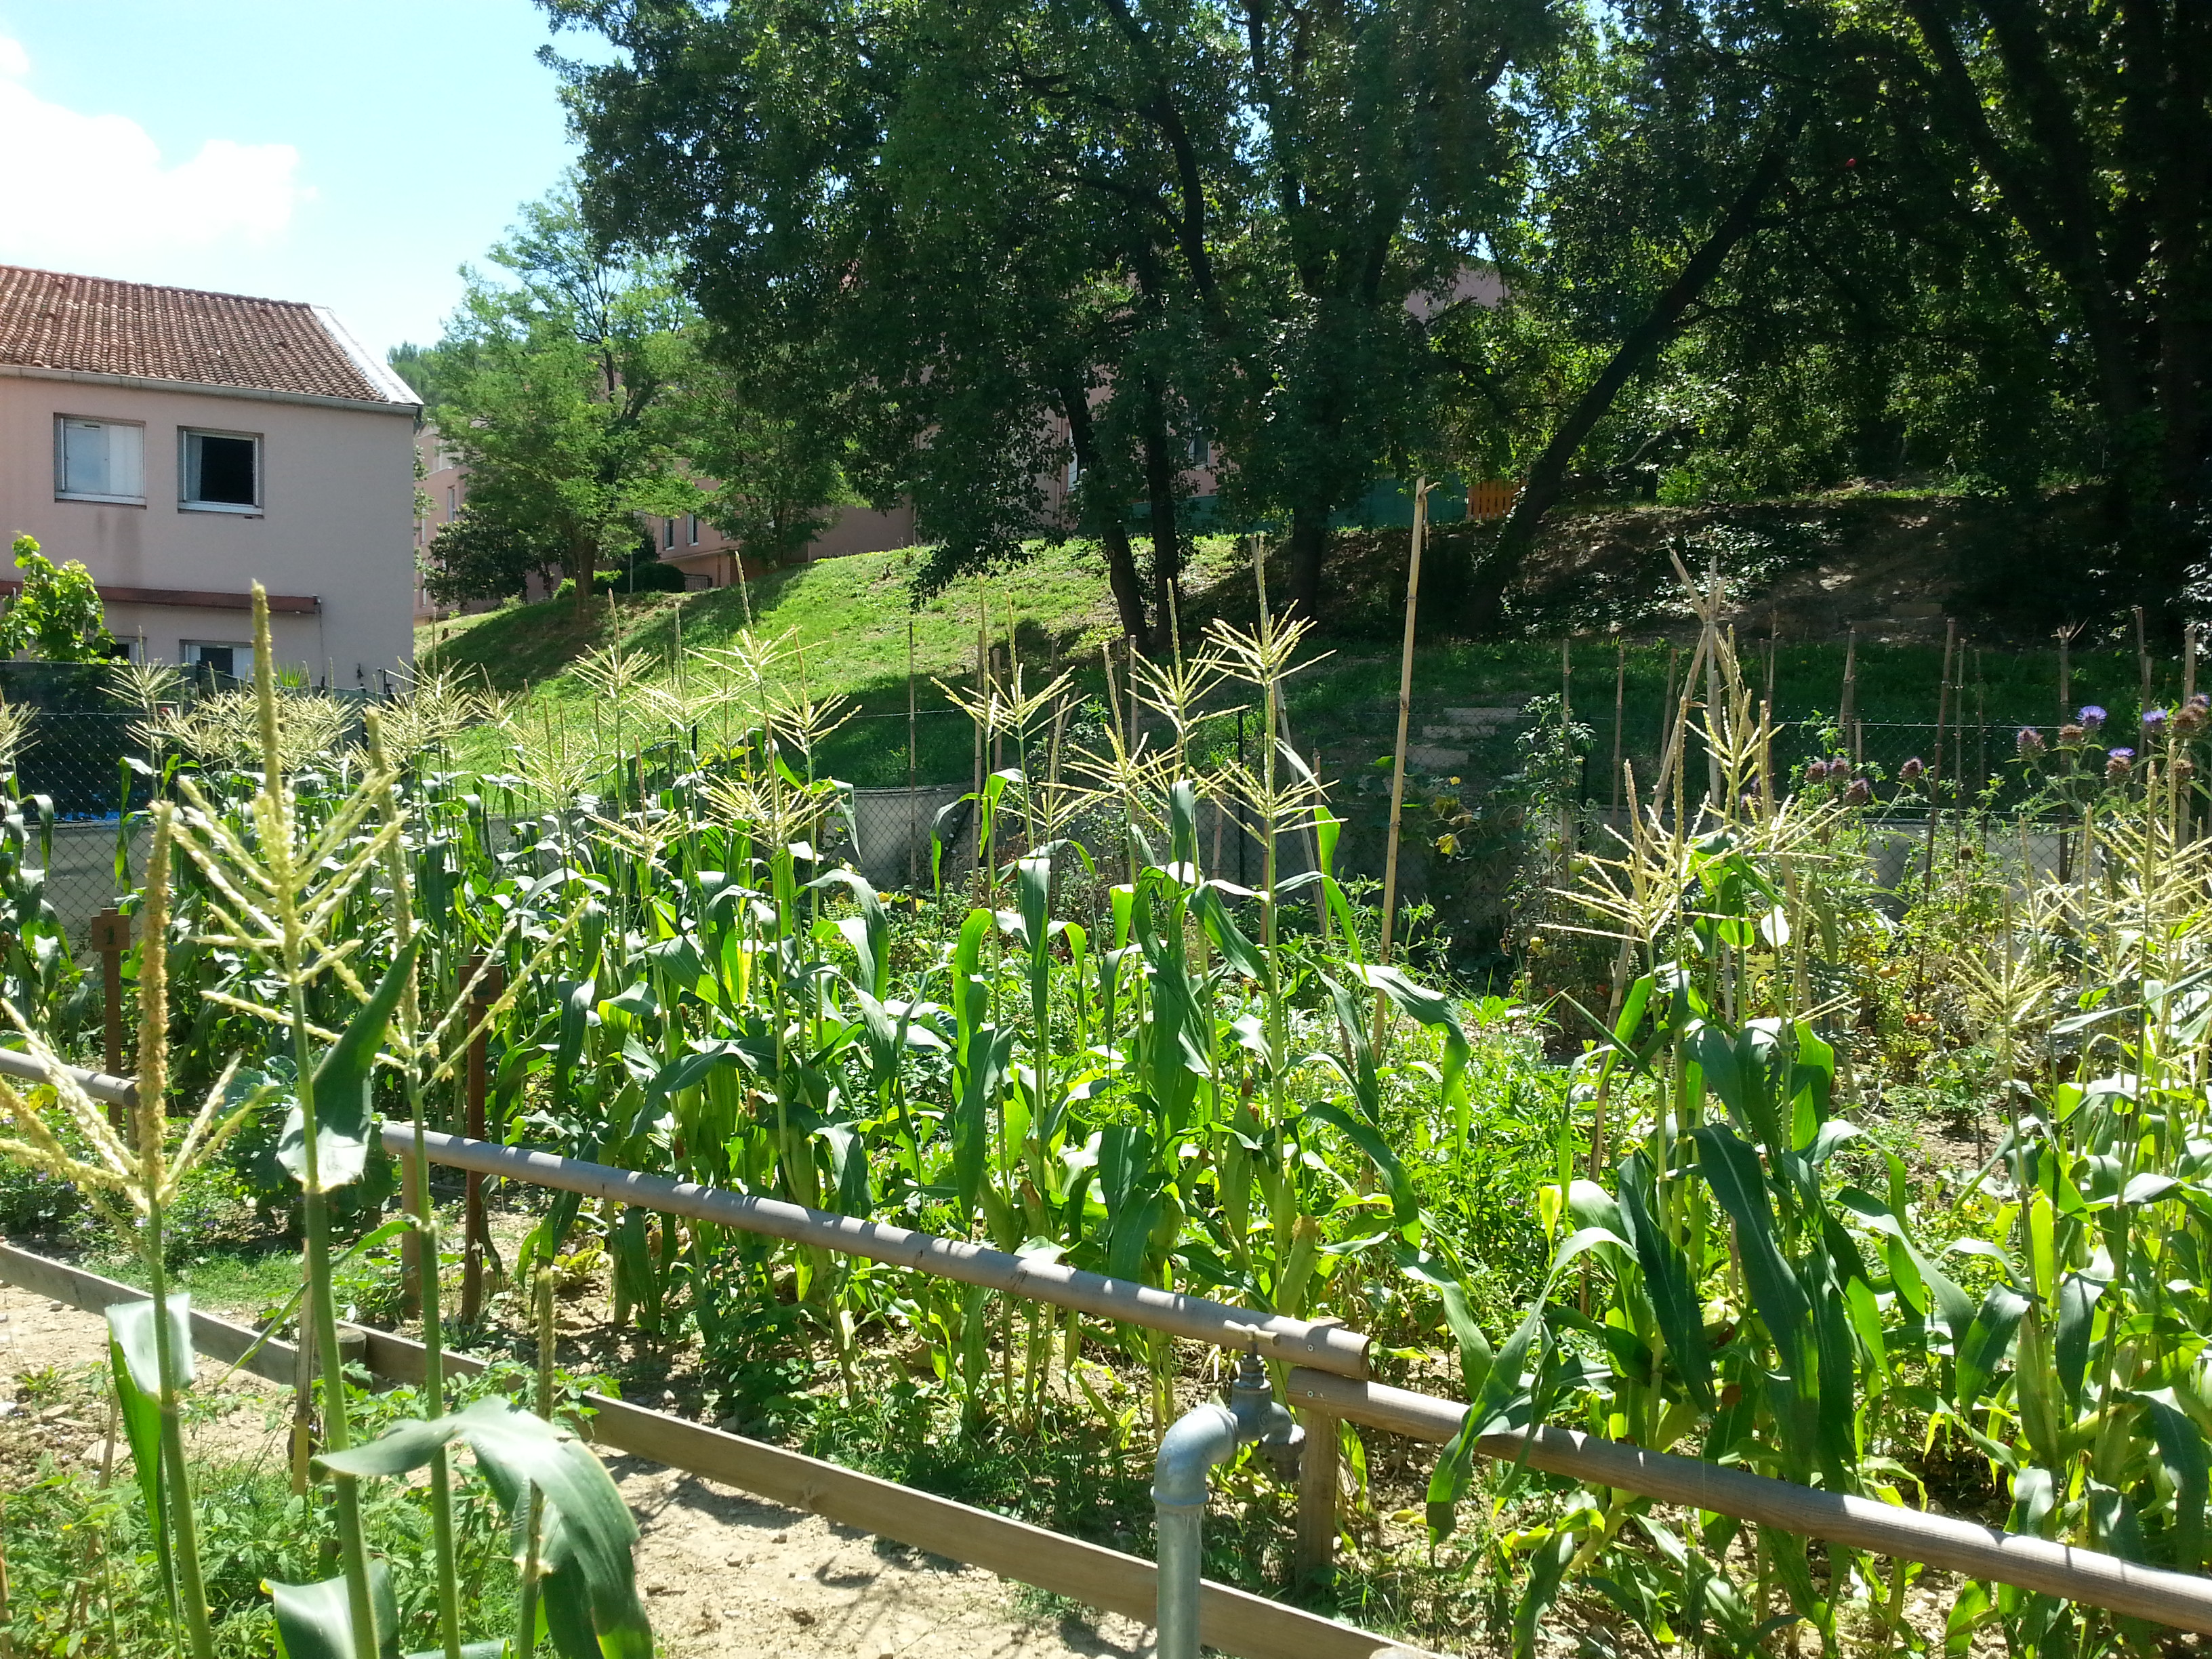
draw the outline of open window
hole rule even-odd
[[[56,417],[56,495],[60,499],[135,505],[143,505],[143,426],[140,423],[64,416]]]
[[[211,678],[217,686],[251,679],[254,671],[254,647],[250,642],[181,641],[181,657],[191,678],[198,682]]]
[[[180,505],[189,509],[248,514],[262,510],[261,441],[259,435],[186,429],[180,432],[182,449]]]

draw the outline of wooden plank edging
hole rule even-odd
[[[1151,1625],[1156,1603],[1157,1568],[1152,1562],[797,1453],[588,1392],[592,1438],[599,1445],[714,1480],[775,1503],[799,1509]],[[1201,1589],[1201,1637],[1206,1644],[1243,1659],[1429,1659],[1420,1651],[1271,1600],[1207,1581]],[[146,1291],[0,1243],[0,1279],[96,1314],[117,1301],[145,1299]],[[244,1370],[289,1387],[295,1376],[295,1348],[234,1322],[195,1310],[191,1319],[195,1349],[228,1364],[260,1342]],[[368,1371],[383,1382],[417,1383],[424,1374],[424,1348],[410,1340],[364,1327]],[[484,1361],[448,1351],[444,1358],[449,1375],[472,1375],[485,1369]]]
[[[1826,1492],[1692,1458],[1658,1453],[1559,1426],[1486,1435],[1476,1443],[1484,1455],[1569,1477],[1589,1486],[1613,1488],[1954,1571],[1970,1578],[1997,1581],[2194,1632],[2212,1633],[2212,1578],[2126,1561],[2115,1556],[1866,1498]],[[1285,1394],[1289,1403],[1432,1443],[1448,1441],[1457,1431],[1469,1407],[1413,1392],[1296,1367],[1289,1372]]]

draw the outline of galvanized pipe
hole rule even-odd
[[[1278,1474],[1293,1474],[1301,1433],[1287,1409],[1273,1401],[1265,1364],[1249,1351],[1240,1359],[1228,1407],[1212,1401],[1195,1407],[1169,1428],[1156,1455],[1155,1480],[1157,1584],[1156,1659],[1199,1659],[1203,1526],[1212,1468],[1231,1458],[1241,1445],[1258,1443],[1279,1455]]]
[[[1559,1426],[1485,1434],[1476,1443],[1481,1455],[1571,1478],[1589,1486],[1617,1489],[1955,1572],[1966,1577],[2000,1582],[2185,1629],[2212,1634],[2212,1579],[2134,1563],[2108,1554],[1870,1499],[1814,1489],[1698,1460],[1655,1452]],[[1440,1443],[1455,1435],[1469,1407],[1465,1403],[1295,1368],[1286,1376],[1285,1396],[1297,1405],[1415,1438]]]
[[[61,1066],[92,1099],[131,1109],[137,1105],[137,1088],[135,1080],[65,1065]],[[40,1085],[52,1082],[46,1068],[28,1054],[20,1050],[0,1048],[0,1073]]]
[[[428,1159],[437,1164],[578,1193],[664,1213],[690,1216],[740,1230],[869,1259],[1224,1347],[1257,1351],[1280,1361],[1346,1376],[1365,1376],[1368,1338],[1333,1321],[1307,1322],[1261,1313],[969,1243],[786,1202],[432,1131],[423,1136]],[[406,1124],[386,1122],[381,1133],[386,1149],[405,1160],[412,1158],[415,1132]]]

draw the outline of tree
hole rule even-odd
[[[571,185],[524,210],[522,227],[491,254],[513,281],[496,285],[471,272],[466,296],[438,354],[442,399],[430,414],[469,473],[467,527],[454,545],[467,568],[506,569],[517,561],[545,556],[573,582],[580,616],[588,604],[592,575],[604,557],[624,556],[639,540],[641,513],[686,511],[696,496],[678,471],[678,433],[670,416],[693,352],[684,330],[693,318],[659,260],[617,255],[584,226]]]
[[[706,314],[750,351],[775,343],[814,356],[841,391],[865,493],[912,497],[923,532],[939,541],[933,575],[1009,555],[1041,526],[1039,476],[1073,459],[1077,527],[1098,538],[1125,629],[1147,643],[1171,606],[1182,562],[1180,481],[1198,441],[1217,441],[1243,511],[1291,517],[1300,604],[1311,609],[1329,517],[1362,495],[1380,466],[1433,435],[1424,331],[1407,300],[1449,283],[1518,193],[1515,126],[1501,90],[1509,68],[1540,60],[1557,30],[1547,0],[1328,5],[1216,0],[951,0],[833,9],[789,0],[742,0],[718,11],[600,0],[543,0],[559,22],[599,31],[617,49],[615,62],[565,64],[592,210],[605,232],[682,250],[687,283]],[[1151,614],[1128,535],[1139,507],[1152,532]],[[1067,428],[1066,449],[1045,435],[1054,417]]]
[[[538,539],[481,510],[473,498],[434,536],[418,562],[427,592],[436,604],[451,605],[520,596],[532,576],[549,577],[562,568],[564,546],[549,538]]]
[[[1452,349],[1466,377],[1462,420],[1500,463],[1526,468],[1527,483],[1491,565],[1502,584],[1575,471],[1671,463],[1681,478],[1727,490],[1778,489],[1917,465],[2031,495],[2051,482],[2102,478],[2110,534],[2149,592],[2167,592],[2199,531],[2209,439],[2203,404],[2212,307],[2205,258],[2212,13],[2164,0],[2098,9],[2078,0],[1889,0],[1875,7],[1767,0],[1701,3],[1617,6],[1554,110],[1534,207],[1501,246],[1513,299],[1501,315],[1462,319]]]
[[[2207,489],[2212,431],[2205,407],[2212,354],[2212,10],[2197,0],[2130,0],[2113,7],[2073,0],[1895,0],[1885,28],[1869,32],[1869,56],[1893,71],[1890,102],[1898,163],[1948,183],[1949,215],[2005,246],[2008,285],[2020,305],[2051,313],[2052,332],[2080,340],[2110,465],[2108,503],[2114,532],[2136,544],[2149,573],[2170,578]]]
[[[1073,428],[1078,527],[1100,537],[1124,625],[1141,642],[1151,635],[1127,532],[1131,506],[1147,491],[1138,448],[1164,462],[1175,440],[1162,428],[1185,398],[1128,370],[1133,343],[1174,305],[1176,285],[1155,198],[1172,162],[1121,110],[1113,82],[1127,47],[1096,15],[1060,19],[1024,0],[976,9],[945,3],[801,12],[776,0],[746,0],[717,13],[578,2],[556,15],[604,33],[620,50],[614,64],[568,65],[572,106],[586,142],[587,202],[605,234],[682,251],[688,288],[715,328],[722,362],[775,361],[782,371],[757,406],[788,432],[835,433],[849,481],[866,500],[911,499],[921,533],[938,544],[923,586],[1018,553],[1047,522],[1042,478],[1070,459],[1051,434],[1055,415]],[[1175,542],[1171,495],[1154,526],[1171,578]]]
[[[103,661],[116,655],[116,643],[105,624],[103,604],[85,564],[76,560],[57,568],[30,535],[16,536],[12,545],[15,565],[22,573],[20,589],[0,613],[0,656],[14,657],[28,652],[34,659],[52,662]]]
[[[1244,9],[1247,98],[1257,125],[1258,240],[1249,262],[1257,315],[1247,321],[1239,404],[1227,422],[1239,468],[1237,495],[1253,507],[1288,516],[1293,605],[1314,613],[1331,516],[1358,500],[1386,465],[1441,470],[1450,459],[1440,417],[1449,366],[1433,349],[1434,337],[1468,301],[1454,292],[1515,221],[1526,202],[1533,88],[1551,74],[1569,33],[1565,9],[1531,0],[1477,6],[1450,0],[1320,4],[1250,0]]]

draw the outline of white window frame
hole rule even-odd
[[[194,427],[180,427],[178,430],[178,478],[179,511],[222,514],[236,516],[263,516],[265,512],[265,448],[263,434]],[[193,501],[185,495],[190,484],[189,440],[194,436],[246,440],[253,445],[254,489],[255,499],[252,504]],[[196,641],[192,643],[220,644],[223,641]]]
[[[185,668],[196,673],[201,665],[191,654],[196,647],[210,647],[227,649],[243,655],[245,671],[243,674],[234,673],[231,678],[240,684],[251,683],[254,677],[254,647],[251,641],[185,639],[179,641],[179,662]],[[234,665],[239,659],[234,656]]]
[[[688,532],[687,545],[694,547],[699,545],[700,535],[700,516],[695,514],[688,516]]]
[[[117,420],[98,416],[58,413],[54,418],[54,462],[55,500],[144,507],[144,435],[147,423],[140,421]],[[103,494],[71,491],[66,489],[65,431],[70,422],[96,422],[104,427],[135,427],[140,434],[140,490],[137,495]]]

